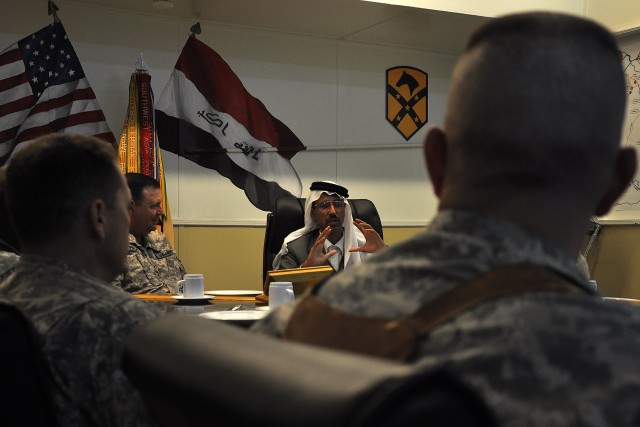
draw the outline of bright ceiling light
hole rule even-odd
[[[545,10],[575,14],[580,16],[584,15],[584,8],[587,0],[520,0],[516,1],[508,0],[476,0],[472,1],[466,0],[363,0],[371,2],[427,9],[464,14],[488,17],[494,17],[509,13],[521,12],[535,10]]]

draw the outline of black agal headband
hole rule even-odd
[[[330,193],[335,193],[345,198],[349,198],[348,190],[344,187],[333,183],[320,181],[318,182],[312,182],[310,189],[312,191],[320,191]]]

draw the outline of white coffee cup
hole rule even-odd
[[[269,306],[270,310],[284,303],[286,303],[295,299],[292,282],[271,282],[269,286]]]
[[[183,276],[183,280],[178,281],[177,290],[178,295],[182,295],[183,299],[198,298],[204,298],[204,281],[203,274],[186,274]]]

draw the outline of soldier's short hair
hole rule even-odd
[[[160,188],[160,183],[155,179],[143,174],[130,172],[125,174],[126,180],[128,185],[131,192],[132,198],[134,202],[139,203],[142,201],[144,188],[151,187],[156,189]]]
[[[108,207],[113,207],[121,173],[118,167],[116,153],[113,147],[105,141],[91,136],[67,134],[51,134],[39,138],[13,154],[7,167],[7,192],[6,197],[9,213],[21,244],[36,244],[54,240],[67,233],[80,214],[84,212],[91,202],[98,198],[103,199]]]
[[[620,61],[620,53],[613,35],[605,28],[593,21],[574,16],[547,12],[512,14],[492,21],[473,32],[454,72],[445,115],[445,127],[447,135],[447,187],[454,188],[492,189],[508,200],[505,190],[520,196],[523,190],[533,193],[553,192],[566,201],[563,195],[597,197],[610,185],[613,168],[618,155],[626,100],[624,76]]]

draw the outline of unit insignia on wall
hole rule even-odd
[[[386,70],[386,88],[387,96],[386,109],[387,121],[402,134],[407,141],[419,130],[427,123],[428,116],[427,112],[428,78],[428,74],[416,68],[407,66],[401,66],[392,68]]]

